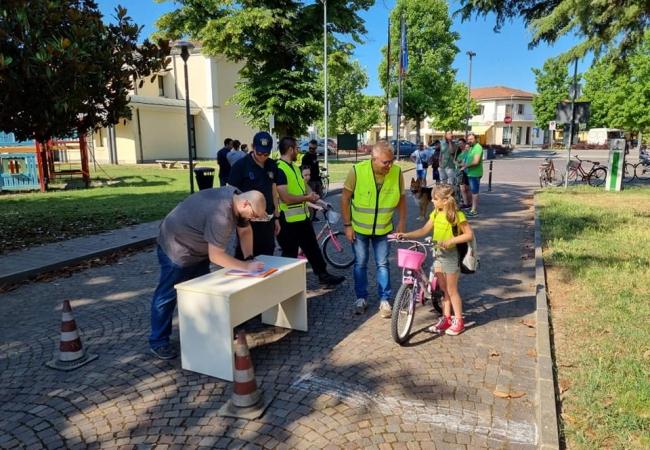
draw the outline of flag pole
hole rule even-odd
[[[386,86],[386,104],[385,127],[385,138],[388,142],[388,132],[390,112],[390,77],[391,55],[391,49],[390,26],[390,15],[388,21],[388,31],[387,38],[388,42],[387,51],[387,60],[386,75],[387,79]]]
[[[405,51],[403,43],[404,43],[404,22],[403,15],[400,13],[400,44],[399,59],[398,96],[398,106],[397,117],[396,143],[397,159],[399,162],[400,156],[400,149],[401,151],[400,139],[402,107],[403,87],[402,83],[403,81],[403,73],[404,51]]]

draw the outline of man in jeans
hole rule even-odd
[[[456,171],[455,161],[457,149],[456,145],[452,141],[453,136],[451,131],[447,131],[443,140],[440,144],[439,172],[440,178],[440,182],[453,185],[455,183]]]
[[[174,285],[209,273],[210,262],[223,267],[244,270],[258,270],[263,267],[263,263],[251,260],[253,251],[253,234],[249,221],[268,220],[265,197],[259,192],[253,191],[242,193],[233,187],[218,188],[202,190],[188,197],[174,208],[161,223],[158,241],[157,254],[161,269],[159,282],[152,299],[151,310],[151,333],[149,339],[151,352],[160,359],[174,359],[178,354],[170,344],[170,337],[172,330],[172,319],[177,300]],[[240,238],[242,252],[248,257],[246,261],[240,261],[227,254],[225,250],[235,229]]]
[[[403,232],[406,223],[407,205],[404,193],[402,174],[399,166],[394,165],[394,157],[392,149],[386,141],[379,141],[372,149],[371,159],[355,164],[347,176],[341,196],[342,214],[347,239],[352,243],[355,256],[353,272],[356,298],[355,313],[360,315],[367,308],[368,286],[367,268],[370,244],[373,248],[376,266],[376,278],[380,303],[379,307],[382,317],[388,318],[392,315],[389,300],[392,296],[391,291],[388,257],[388,234],[393,231],[393,213],[396,208],[400,211],[397,232]]]
[[[480,181],[483,174],[483,148],[477,141],[476,137],[472,132],[468,136],[468,143],[469,149],[466,153],[462,167],[465,171],[467,175],[469,184],[469,188],[471,192],[471,210],[467,212],[467,216],[478,216],[479,195]]]

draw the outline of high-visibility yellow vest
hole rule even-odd
[[[377,191],[371,160],[367,160],[353,166],[355,171],[356,182],[351,204],[351,210],[352,226],[355,232],[365,235],[384,235],[392,232],[392,215],[401,198],[400,185],[401,169],[394,164],[385,178],[381,189]]]
[[[290,164],[283,160],[279,160],[277,165],[284,173],[287,179],[287,190],[289,194],[296,196],[305,195],[306,191],[304,182],[301,171],[293,164]],[[288,204],[280,200],[279,209],[284,213],[285,219],[288,223],[303,221],[308,218],[306,204],[307,203],[303,202]]]

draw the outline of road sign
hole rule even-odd
[[[550,121],[549,124],[549,129],[550,131],[554,131],[556,130],[557,122],[555,121]]]
[[[504,122],[505,124],[509,124],[512,123],[512,117],[510,116],[505,116],[504,118]]]

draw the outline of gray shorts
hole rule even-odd
[[[456,247],[452,249],[448,250],[440,249],[436,251],[436,259],[434,263],[434,272],[451,273],[458,273],[460,269],[458,259],[458,251]]]

